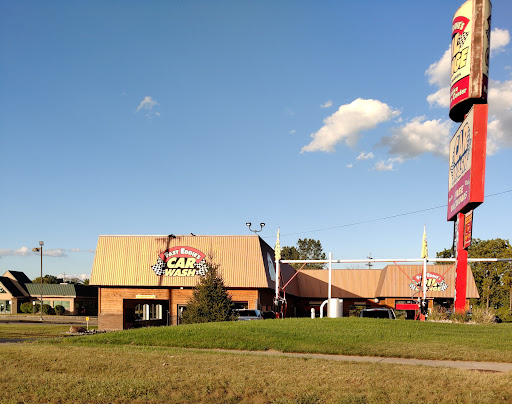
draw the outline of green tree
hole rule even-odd
[[[57,278],[56,276],[50,275],[46,275],[44,276],[43,277],[43,283],[46,284],[59,284],[63,282],[63,279],[61,278]],[[37,277],[31,282],[36,283],[40,283],[40,281],[41,277]]]
[[[281,259],[298,260],[326,260],[326,255],[323,250],[320,240],[309,239],[305,238],[306,239],[299,239],[296,245],[291,247],[286,246],[282,248],[281,255]],[[318,264],[307,264],[304,268],[313,269],[322,269],[326,266],[320,263]],[[291,264],[295,268],[300,268],[304,264]]]
[[[506,306],[512,312],[512,264],[504,262],[474,262],[470,264],[480,297],[478,304],[487,308],[497,306]],[[509,240],[499,239],[482,240],[475,238],[468,250],[468,258],[512,258],[512,247]],[[451,249],[446,249],[437,253],[437,258],[450,258],[454,256]]]
[[[234,304],[225,286],[221,275],[219,272],[219,265],[210,261],[207,264],[207,272],[199,281],[194,289],[192,298],[187,304],[187,308],[183,313],[182,322],[186,324],[235,320],[236,316],[233,312]]]

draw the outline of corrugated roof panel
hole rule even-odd
[[[377,291],[377,297],[403,297],[418,296],[418,291],[414,291],[410,286],[413,282],[413,277],[417,275],[421,275],[423,271],[423,265],[389,265],[384,269],[385,276]],[[427,297],[441,298],[444,297],[453,298],[455,287],[455,265],[427,265],[427,272],[438,274],[442,276],[447,287],[444,291],[427,291]],[[479,296],[470,267],[468,265],[467,292],[467,298],[475,298]],[[427,282],[429,277],[427,274]]]
[[[377,269],[360,269],[356,270],[346,269],[332,269],[332,297],[347,298],[365,297],[370,298],[375,297],[375,292],[378,282],[381,270]],[[328,297],[328,270],[314,270],[310,269],[299,271],[298,280],[301,295],[305,297]]]
[[[74,285],[70,284],[47,284],[43,283],[43,296],[71,296],[76,297],[76,293]],[[27,283],[25,285],[30,295],[34,297],[40,296],[41,292],[41,283]]]
[[[262,250],[260,244],[260,238],[256,235],[250,236],[100,236],[98,242],[91,278],[91,284],[109,286],[175,286],[194,287],[197,282],[197,277],[157,275],[151,267],[156,264],[160,253],[174,247],[189,247],[197,249],[208,257],[212,256],[214,262],[218,263],[227,287],[268,288],[270,280],[264,263]]]

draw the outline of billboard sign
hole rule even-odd
[[[468,0],[455,13],[452,24],[451,59],[452,57],[451,70],[450,107],[449,117],[456,122],[461,123],[473,104],[487,102],[490,41],[491,5],[490,0]]]
[[[473,212],[472,210],[464,215],[464,232],[463,239],[464,243],[462,248],[467,249],[471,246],[472,238],[472,232],[473,216]]]
[[[451,140],[449,146],[449,178],[448,201],[448,212],[447,217],[448,221],[455,220],[458,212],[466,213],[482,203],[484,199],[485,169],[487,129],[487,118],[488,108],[487,104],[475,104]]]

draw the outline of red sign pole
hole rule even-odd
[[[456,312],[464,312],[466,307],[467,271],[467,265],[468,251],[464,249],[464,239],[465,215],[462,213],[458,213],[457,216],[456,230],[458,234],[456,238],[456,260],[457,258],[456,267],[455,292],[454,301]]]

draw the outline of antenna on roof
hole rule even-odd
[[[370,262],[372,261],[368,261],[368,269],[372,269],[370,268],[374,265]],[[370,252],[367,258],[370,260],[374,259],[371,256],[371,252]]]

